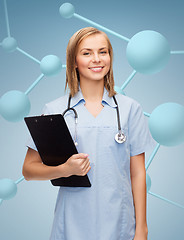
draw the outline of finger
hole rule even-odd
[[[90,162],[86,162],[88,163],[84,164],[83,169],[82,167],[83,172],[86,172],[90,166]]]
[[[83,169],[88,162],[89,164],[89,158],[82,158],[84,159],[80,158],[82,159],[77,159],[80,161],[80,165]]]
[[[85,169],[91,164],[89,162],[85,162],[82,164],[81,165],[82,172],[83,171],[87,170]]]
[[[79,159],[80,158],[84,159],[88,157],[89,155],[84,153],[80,153],[78,154],[74,154],[73,157],[75,159]]]
[[[91,169],[91,165],[90,167],[89,165],[84,174],[85,176],[89,171]]]

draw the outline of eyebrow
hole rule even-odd
[[[93,49],[88,48],[84,48],[80,50],[80,52],[84,50],[92,51],[91,50]],[[103,47],[98,50],[108,49],[107,50],[109,49],[107,47]]]

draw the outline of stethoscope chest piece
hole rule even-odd
[[[126,137],[123,133],[119,133],[119,132],[115,135],[115,139],[117,143],[124,143],[126,141]]]

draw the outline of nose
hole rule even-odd
[[[99,53],[95,53],[94,52],[92,61],[95,62],[100,62],[100,58],[98,54]]]

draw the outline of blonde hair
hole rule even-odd
[[[115,90],[114,89],[114,81],[112,63],[113,65],[113,51],[112,46],[108,37],[105,33],[95,28],[91,27],[88,27],[81,29],[74,34],[69,40],[66,52],[66,81],[65,90],[67,89],[67,85],[69,87],[71,96],[73,97],[79,90],[79,83],[80,81],[78,69],[76,69],[76,56],[79,44],[81,43],[81,41],[89,36],[96,34],[101,34],[106,38],[108,45],[108,49],[110,57],[110,68],[108,72],[104,77],[104,85],[107,90],[109,93],[109,97],[111,97],[116,94]]]

